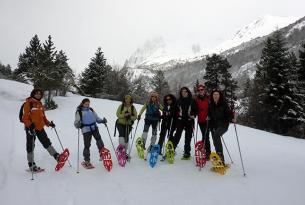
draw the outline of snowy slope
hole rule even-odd
[[[280,29],[290,24],[295,22],[295,21],[300,18],[296,17],[278,17],[269,15],[265,15],[257,20],[245,26],[235,34],[235,36],[231,39],[222,43],[222,44],[211,50],[209,53],[219,53],[228,50],[241,44],[249,41],[256,38],[265,36],[273,32],[278,29]]]
[[[96,204],[122,204],[126,205],[147,204],[168,204],[183,205],[187,204],[248,205],[268,204],[273,205],[300,205],[304,202],[305,166],[304,162],[305,154],[305,141],[273,134],[241,126],[237,126],[246,169],[247,177],[243,177],[235,138],[234,127],[230,126],[229,132],[223,135],[234,161],[231,169],[224,177],[209,171],[211,164],[207,164],[201,172],[194,166],[194,161],[180,161],[183,150],[183,138],[178,148],[175,163],[171,165],[160,161],[155,168],[150,168],[147,163],[138,159],[134,149],[132,153],[132,160],[125,168],[119,167],[115,160],[113,169],[109,174],[100,164],[94,139],[91,146],[92,161],[97,169],[85,170],[81,168],[80,173],[76,175],[77,149],[77,131],[73,126],[75,108],[84,97],[74,95],[54,98],[60,107],[56,110],[46,112],[47,117],[55,122],[63,144],[69,148],[71,152],[70,160],[73,168],[66,166],[59,172],[54,171],[55,162],[42,147],[40,143],[36,141],[36,163],[47,169],[45,173],[36,174],[34,182],[30,180],[30,174],[25,171],[27,167],[25,145],[25,135],[22,125],[18,121],[18,111],[23,99],[28,95],[32,88],[27,85],[11,81],[0,79],[0,127],[1,131],[0,138],[0,191],[1,205],[21,204],[44,205],[64,204],[71,205]],[[100,116],[104,116],[108,119],[110,131],[112,134],[115,118],[114,114],[119,102],[97,99],[91,99],[91,104]],[[100,131],[106,146],[112,150],[110,141],[104,126],[99,124]],[[51,129],[45,128],[56,149],[60,148],[56,135]],[[141,134],[143,123],[141,122],[136,136]],[[118,137],[112,138],[117,146]],[[81,150],[83,142],[81,138]]]

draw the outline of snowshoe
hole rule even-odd
[[[88,161],[84,161],[80,164],[86,169],[91,169],[96,168]]]
[[[150,156],[149,163],[152,168],[156,165],[158,158],[160,150],[160,145],[158,144],[156,145],[154,145],[150,147]]]
[[[144,159],[144,148],[143,150],[144,145],[143,141],[141,137],[138,137],[136,141],[136,145],[137,153],[140,159]]]
[[[118,162],[120,166],[124,167],[126,163],[126,153],[125,148],[124,146],[120,144],[120,146],[119,144],[116,150],[117,155],[118,159]]]
[[[165,157],[167,160],[169,164],[173,164],[174,162],[174,158],[175,154],[174,147],[173,143],[170,141],[169,140],[166,144],[166,150]]]
[[[195,145],[195,156],[196,166],[198,166],[201,171],[201,168],[205,166],[206,162],[206,155],[204,147],[204,142],[202,141],[198,141]]]
[[[210,155],[210,159],[212,163],[213,167],[212,166],[211,171],[216,172],[222,175],[224,175],[226,173],[227,169],[229,169],[230,166],[229,165],[225,165],[218,154],[216,152],[212,152]]]
[[[191,160],[191,156],[189,155],[182,155],[184,156],[180,159],[183,160]]]
[[[64,149],[64,151],[60,154],[58,158],[56,168],[55,166],[55,171],[59,171],[65,164],[65,163],[67,160],[69,156],[69,154],[70,154],[68,149],[66,149],[68,148]]]
[[[44,169],[39,167],[34,164],[33,166],[29,167],[30,168],[25,171],[29,172],[38,173],[43,172],[46,170]]]
[[[110,152],[107,148],[103,147],[100,151],[100,157],[102,158],[103,162],[103,164],[105,168],[107,171],[111,171],[113,165],[111,157],[111,153]]]

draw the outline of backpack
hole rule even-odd
[[[116,133],[118,121],[119,120],[118,118],[115,122],[114,133],[114,138],[116,135]],[[135,109],[133,104],[131,107],[131,115],[134,116],[134,109]],[[125,105],[121,105],[121,114],[123,112],[124,106]]]
[[[131,114],[133,117],[134,113],[134,105],[132,105],[131,108]],[[125,105],[121,105],[121,114],[123,112],[124,106]]]
[[[22,121],[24,113],[23,111],[24,107],[24,106],[26,102],[24,102],[20,108],[19,115],[19,119],[21,123],[23,123],[23,119]],[[31,101],[30,104],[30,113],[33,107],[33,103]]]
[[[79,113],[80,117],[80,122],[82,122],[82,115],[81,108],[78,107],[76,111],[77,112]],[[90,107],[89,109],[93,112],[94,112],[93,108]]]

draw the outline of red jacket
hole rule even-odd
[[[196,100],[197,105],[198,109],[198,123],[203,124],[201,123],[206,123],[206,121],[208,114],[208,110],[209,100],[207,96],[205,95],[206,96],[202,97],[197,96],[195,100]]]

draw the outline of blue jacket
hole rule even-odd
[[[95,111],[91,108],[87,108],[83,107],[82,108],[78,108],[78,109],[75,115],[75,119],[74,124],[77,129],[78,127],[78,125],[81,124],[81,129],[83,134],[88,132],[92,132],[96,130],[97,128],[97,124],[95,123],[101,123],[102,121],[102,119],[98,117],[98,116]],[[80,111],[81,113],[82,116],[80,116]]]

